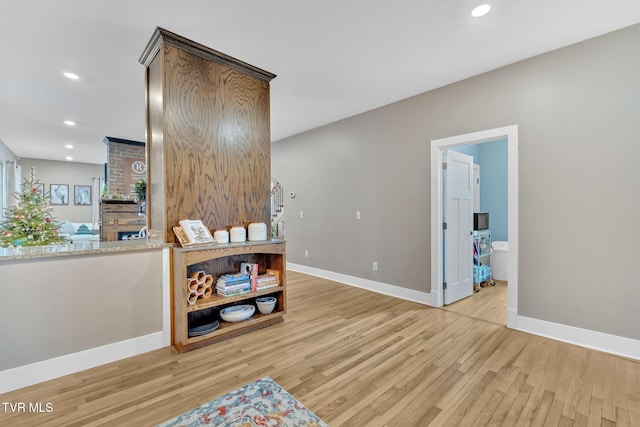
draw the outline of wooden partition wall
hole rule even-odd
[[[149,227],[151,233],[158,233],[160,240],[174,242],[172,228],[182,219],[201,219],[209,229],[223,228],[248,222],[270,223],[270,81],[275,75],[160,28],[157,28],[139,60],[146,68],[147,90],[147,144]]]

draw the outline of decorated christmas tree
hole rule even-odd
[[[59,234],[60,225],[51,214],[52,208],[49,203],[49,194],[39,190],[40,184],[35,175],[35,170],[32,166],[29,179],[25,179],[22,185],[22,191],[14,193],[17,203],[4,211],[4,221],[0,225],[0,246],[4,247],[15,246],[37,246],[61,243],[64,239]]]

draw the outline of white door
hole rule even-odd
[[[444,221],[446,225],[444,232],[444,304],[450,304],[461,299],[472,295],[473,291],[472,233],[473,221],[473,157],[449,150],[445,153],[446,157],[446,168],[443,168],[444,196]]]

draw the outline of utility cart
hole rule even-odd
[[[484,230],[473,230],[473,259],[474,263],[473,270],[473,286],[475,292],[479,292],[482,284],[487,283],[494,287],[495,283],[492,278],[490,263],[491,249],[491,231],[488,229]]]

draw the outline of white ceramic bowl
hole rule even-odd
[[[270,314],[274,310],[277,300],[275,297],[261,297],[256,299],[256,303],[259,311],[263,314]]]
[[[253,315],[255,311],[255,307],[252,305],[238,305],[225,308],[220,311],[220,316],[224,321],[231,322],[236,322],[249,319]]]

